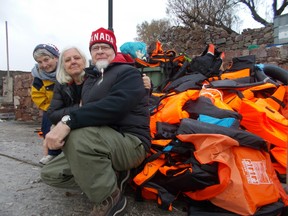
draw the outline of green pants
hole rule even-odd
[[[57,187],[68,188],[79,186],[89,199],[97,204],[106,199],[117,187],[117,180],[115,171],[120,171],[129,170],[140,165],[145,158],[146,155],[145,150],[139,138],[130,134],[122,134],[107,126],[103,126],[99,127],[88,127],[72,130],[66,140],[62,153],[43,167],[41,171],[41,178],[46,184]]]

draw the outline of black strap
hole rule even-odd
[[[284,102],[273,96],[270,96],[270,98],[274,100],[276,102],[283,108],[285,108],[286,104]]]

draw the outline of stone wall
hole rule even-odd
[[[33,79],[31,73],[22,73],[24,74],[16,75],[14,77],[14,101],[15,115],[15,119],[21,121],[28,121],[41,122],[41,119],[42,113],[35,105],[31,99],[30,92],[31,94],[31,87]]]
[[[38,109],[32,101],[30,95],[33,78],[31,73],[27,72],[15,71],[10,71],[10,75],[13,79],[13,102],[11,103],[2,102],[0,108],[0,113],[2,117],[10,116],[11,108],[12,106],[14,111],[15,120],[24,121],[31,121],[40,123],[41,121],[42,112]],[[0,71],[0,77],[3,84],[3,80],[7,77],[7,71]],[[6,119],[11,119],[10,117]]]
[[[180,27],[175,27],[168,31],[163,33],[158,37],[163,46],[164,50],[170,49],[174,49],[179,53],[185,53],[189,56],[200,55],[203,51],[207,44],[211,43],[215,45],[219,51],[241,50],[257,48],[260,46],[264,46],[264,47],[272,45],[274,42],[273,30],[273,26],[266,27],[255,29],[247,29],[243,30],[242,34],[233,33],[229,35],[225,30],[213,27],[208,27],[205,29],[199,29],[191,30],[186,28]]]
[[[163,46],[163,49],[174,49],[179,53],[184,52],[191,58],[201,54],[204,50],[207,44],[213,43],[219,51],[225,52],[224,66],[230,63],[233,57],[236,57],[248,55],[255,55],[257,63],[265,63],[274,64],[288,70],[288,45],[273,45],[274,38],[273,37],[273,27],[265,27],[267,28],[253,29],[245,29],[241,35],[235,34],[229,35],[222,30],[211,28],[206,29],[204,32],[198,32],[188,31],[184,29],[175,29],[168,34],[161,35],[160,40]],[[16,120],[29,121],[40,121],[41,117],[41,112],[36,107],[31,100],[30,94],[32,79],[31,73],[23,73],[14,75],[14,100],[15,116]]]
[[[7,76],[11,76],[13,77],[18,74],[22,74],[24,72],[18,71],[9,71],[9,74],[7,74],[7,71],[0,71],[0,96],[3,96],[3,86],[4,78],[5,80]]]
[[[217,50],[225,53],[224,65],[229,63],[233,57],[237,57],[245,55],[256,55],[257,63],[273,63],[285,68],[287,63],[287,46],[278,46],[274,45],[273,26],[266,27],[255,29],[247,29],[243,30],[242,34],[237,34],[235,33],[229,34],[224,30],[213,27],[209,27],[203,31],[203,29],[189,30],[182,27],[174,27],[171,31],[162,33],[159,39],[161,42],[164,50],[173,49],[178,53],[184,53],[192,58],[198,55],[201,55],[206,47],[206,45],[211,43],[216,46]]]

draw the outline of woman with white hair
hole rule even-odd
[[[85,54],[78,47],[73,46],[63,49],[59,58],[58,69],[57,67],[56,76],[57,81],[54,90],[54,94],[49,108],[47,112],[49,118],[52,124],[56,124],[60,121],[62,117],[68,114],[72,111],[79,108],[81,105],[81,97],[82,85],[85,79],[85,73],[84,69],[88,64]]]

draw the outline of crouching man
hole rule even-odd
[[[83,85],[81,98],[82,106],[64,117],[46,136],[44,146],[50,149],[62,149],[64,152],[41,169],[41,179],[49,185],[66,188],[78,186],[95,205],[90,215],[120,215],[126,207],[127,200],[123,195],[117,183],[117,172],[127,171],[140,165],[143,161],[150,146],[150,141],[148,100],[140,72],[133,65],[133,59],[127,55],[117,52],[116,39],[113,32],[102,27],[92,33],[89,48],[92,60],[92,65],[86,69],[87,78]]]

